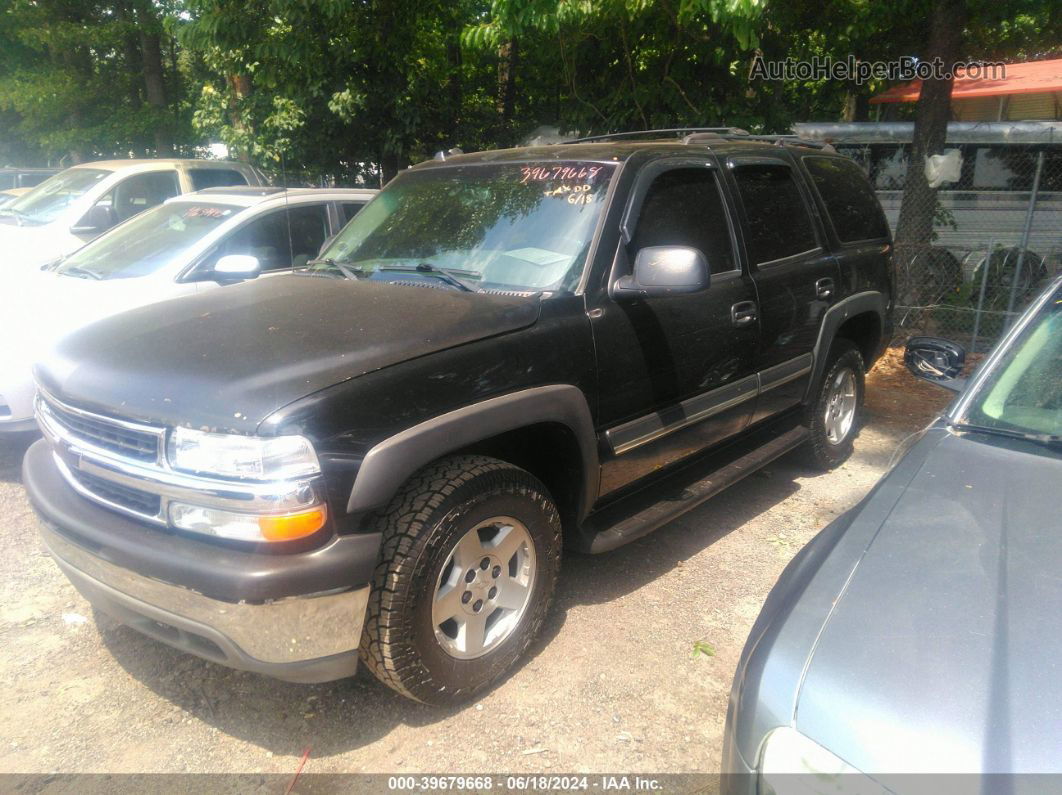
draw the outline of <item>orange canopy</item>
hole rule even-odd
[[[1062,58],[1032,62],[1005,64],[1006,77],[1001,79],[978,77],[967,77],[961,70],[954,80],[952,101],[965,99],[1016,94],[1062,92]],[[921,81],[917,80],[906,84],[893,87],[870,99],[871,103],[885,103],[916,102],[921,89]]]

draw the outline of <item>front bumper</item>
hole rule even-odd
[[[75,493],[60,475],[47,444],[40,440],[27,451],[22,480],[41,521],[41,535],[62,571],[91,604],[134,629],[182,650],[228,666],[297,682],[324,682],[352,675],[356,671],[358,650],[369,591],[367,571],[375,558],[379,536],[339,537],[320,549],[304,553],[270,554],[239,551],[140,524],[98,506]]]

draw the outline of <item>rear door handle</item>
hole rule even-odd
[[[736,327],[744,327],[753,323],[757,318],[757,308],[755,303],[751,301],[742,301],[733,305],[731,309],[731,316],[732,324]]]
[[[815,284],[816,294],[818,298],[826,299],[833,296],[835,287],[833,279],[828,277],[817,280]]]

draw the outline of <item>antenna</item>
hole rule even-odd
[[[287,239],[289,251],[289,270],[294,271],[294,257],[288,194],[285,159],[283,149],[280,153],[282,172],[282,180],[284,188],[284,202],[285,216],[287,231]]]

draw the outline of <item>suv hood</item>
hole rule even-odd
[[[62,341],[35,370],[40,384],[63,400],[104,413],[168,425],[183,425],[223,432],[252,433],[271,412],[299,398],[348,379],[433,352],[529,326],[538,319],[540,299],[283,274],[134,310],[94,323]]]
[[[933,430],[915,447],[930,447],[920,469],[880,528],[836,604],[813,652],[797,702],[795,728],[866,773],[965,772],[1060,772],[1062,764],[1057,745],[1058,716],[1062,710],[1062,637],[1057,618],[1062,612],[1062,457],[1032,443],[978,434],[961,436]]]

